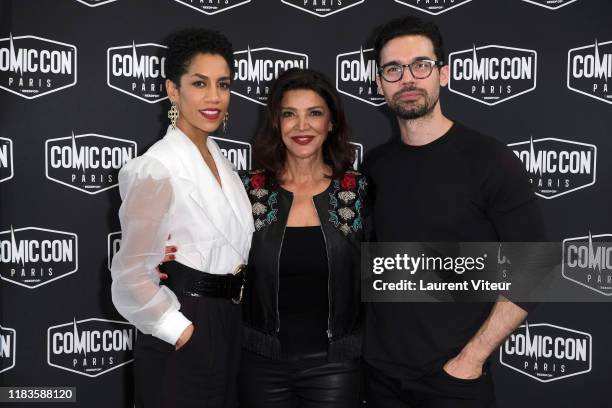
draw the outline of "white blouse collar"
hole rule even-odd
[[[196,145],[179,129],[173,129],[169,127],[166,135],[175,151],[177,158],[181,163],[180,168],[186,172],[178,175],[190,179],[198,188],[189,194],[204,211],[208,218],[236,249],[242,253],[247,252],[250,245],[251,234],[254,230],[250,202],[240,179],[235,172],[231,163],[227,160],[214,140],[209,137],[207,141],[207,146],[217,167],[222,187],[218,183],[212,172],[203,159]]]

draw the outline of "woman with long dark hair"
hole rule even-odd
[[[166,88],[172,107],[168,113],[171,123],[165,136],[141,156],[127,163],[119,174],[120,193],[123,200],[119,213],[122,230],[121,247],[112,262],[112,297],[117,310],[140,330],[135,349],[135,401],[137,407],[235,407],[237,403],[235,387],[241,348],[241,306],[243,267],[247,259],[254,227],[249,202],[240,179],[209,134],[227,122],[234,54],[230,42],[220,33],[202,29],[189,29],[177,33],[170,41],[165,62]],[[168,275],[161,287],[157,266],[163,260],[167,243],[178,249],[160,269]]]
[[[254,155],[261,168],[244,175],[243,182],[251,202],[255,228],[246,278],[244,311],[245,340],[239,377],[239,393],[241,407],[335,407],[355,407],[359,405],[361,335],[360,290],[360,243],[364,237],[366,179],[361,174],[352,170],[354,155],[340,98],[334,88],[322,74],[312,70],[292,69],[280,75],[272,87],[263,123],[254,142]]]

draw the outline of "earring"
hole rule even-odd
[[[222,122],[222,129],[223,133],[227,133],[227,127],[229,116],[229,112],[226,112],[224,116],[224,118]]]
[[[176,123],[179,116],[179,111],[176,105],[173,101],[170,109],[167,115],[170,121],[171,125],[173,129],[176,129]]]

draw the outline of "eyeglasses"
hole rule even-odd
[[[415,61],[409,64],[389,63],[379,69],[379,73],[384,80],[391,83],[399,81],[403,76],[405,66],[409,69],[412,75],[416,79],[423,79],[427,78],[431,75],[434,66],[440,67],[444,66],[444,62],[439,60],[432,60],[424,59]]]

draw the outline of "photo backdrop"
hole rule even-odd
[[[77,407],[131,407],[133,403],[131,376],[135,329],[115,311],[110,298],[110,259],[120,244],[118,170],[125,162],[142,153],[165,133],[169,104],[163,88],[163,54],[168,33],[191,26],[219,29],[233,41],[236,61],[228,130],[215,135],[230,160],[240,169],[251,167],[250,143],[262,113],[270,80],[293,65],[321,70],[337,85],[348,113],[359,163],[366,152],[397,134],[397,127],[375,89],[375,64],[368,39],[373,28],[394,17],[410,14],[435,21],[444,35],[452,79],[441,97],[445,115],[505,142],[522,159],[534,182],[551,240],[563,240],[582,256],[580,263],[563,259],[563,274],[577,293],[591,293],[594,303],[543,304],[528,318],[529,330],[521,326],[491,359],[500,407],[610,407],[612,329],[610,304],[596,302],[612,294],[612,252],[606,242],[612,237],[611,139],[612,111],[612,2],[602,0],[145,0],[1,0],[0,15],[0,386],[77,386]]]

